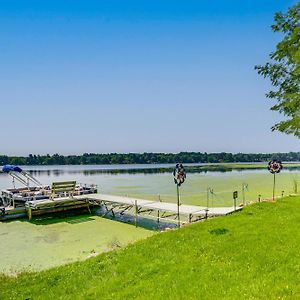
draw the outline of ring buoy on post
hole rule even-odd
[[[281,171],[283,167],[281,161],[275,160],[273,160],[268,163],[268,168],[269,172],[273,174],[280,173],[280,171]]]
[[[274,175],[273,178],[273,189],[272,198],[274,202],[275,200],[275,190],[276,174],[281,172],[279,171],[281,171],[283,167],[281,161],[275,160],[273,160],[268,163],[268,169],[270,173]]]
[[[183,184],[186,178],[186,175],[185,170],[182,164],[181,163],[177,163],[175,168],[173,172],[174,179],[174,183],[178,185],[179,186],[181,186],[182,182]]]

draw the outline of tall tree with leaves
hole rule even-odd
[[[300,138],[300,2],[294,6],[292,7],[285,13],[276,13],[274,19],[275,23],[272,27],[272,30],[283,34],[283,39],[276,45],[276,50],[269,55],[271,60],[264,65],[255,67],[258,71],[258,73],[266,78],[269,78],[274,88],[275,89],[267,93],[267,97],[273,99],[277,100],[275,105],[271,107],[271,110],[279,112],[285,116],[285,120],[273,125],[272,130],[277,130],[288,134],[292,134],[299,138]]]

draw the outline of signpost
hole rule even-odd
[[[276,178],[276,174],[281,172],[279,171],[281,171],[283,167],[281,161],[273,160],[268,163],[268,169],[270,173],[274,175],[273,182],[273,202],[275,199],[275,190]]]
[[[176,183],[177,191],[177,211],[178,227],[180,227],[180,209],[179,211],[180,203],[180,197],[179,188],[184,182],[186,178],[186,174],[183,166],[181,163],[177,163],[173,172],[174,180],[175,185]]]
[[[236,200],[238,197],[238,191],[234,191],[233,194],[234,206],[234,210],[236,210]]]

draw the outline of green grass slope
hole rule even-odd
[[[16,278],[0,277],[0,299],[165,299],[279,299],[283,298],[300,299],[300,198],[285,198],[276,203],[260,203],[246,208],[241,212],[225,217],[213,219],[177,230],[156,235],[120,250],[100,255],[83,262],[79,262],[37,273],[20,275]]]

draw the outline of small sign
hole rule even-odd
[[[233,194],[233,199],[237,199],[238,197],[238,191],[234,191]]]

